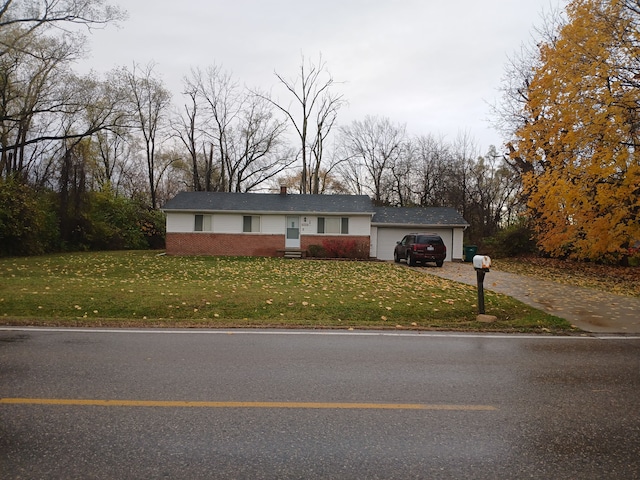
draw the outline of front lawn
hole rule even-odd
[[[486,313],[499,317],[495,324],[477,323],[476,289],[391,263],[371,262],[307,260],[291,260],[276,258],[172,257],[149,251],[66,254],[34,257],[0,259],[0,323],[7,325],[234,327],[386,328],[542,332],[572,332],[568,322],[541,312],[503,295],[487,291],[485,298]]]

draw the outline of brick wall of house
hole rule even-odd
[[[168,233],[166,235],[166,252],[170,255],[210,255],[233,256],[279,256],[278,250],[283,250],[285,245],[285,235],[233,234],[205,233]]]

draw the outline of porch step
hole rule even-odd
[[[284,249],[283,254],[284,258],[302,258],[305,256],[305,252],[303,250],[299,249]]]

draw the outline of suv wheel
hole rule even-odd
[[[397,251],[394,251],[394,262],[398,263],[400,262],[400,258],[399,257]]]
[[[436,263],[437,267],[443,267],[443,263],[445,262],[442,261],[437,261]]]
[[[407,252],[407,255],[406,260],[408,265],[414,267],[412,266],[416,266],[416,261],[414,257],[412,256],[410,252]]]

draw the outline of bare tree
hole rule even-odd
[[[342,95],[331,92],[335,82],[326,67],[320,55],[317,65],[312,62],[306,63],[302,56],[299,73],[296,78],[289,80],[276,72],[275,74],[279,81],[293,97],[298,111],[269,100],[286,115],[291,124],[294,128],[300,141],[300,156],[302,165],[300,190],[302,194],[311,193],[319,193],[320,183],[320,172],[322,164],[324,149],[324,143],[335,123],[339,109],[343,106],[345,102]]]
[[[413,180],[412,176],[415,165],[412,158],[412,147],[409,142],[405,147],[404,155],[398,158],[390,167],[390,171],[389,175],[390,181],[390,187],[388,203],[392,205],[403,206],[411,206],[415,204],[413,199],[414,195],[412,187]]]
[[[199,170],[201,163],[205,166],[206,183],[205,188],[215,187],[220,190],[238,192],[251,190],[280,173],[295,161],[295,156],[285,146],[282,140],[287,122],[275,116],[273,103],[263,94],[257,94],[239,86],[232,76],[217,66],[212,66],[205,71],[193,70],[190,77],[185,79],[185,94],[188,99],[179,129],[178,135],[189,152],[195,185],[201,177]],[[219,180],[218,185],[212,185],[210,178],[216,164]]]
[[[41,61],[29,56],[14,72],[5,71],[4,82],[0,82],[0,94],[4,101],[0,101],[0,175],[28,178],[36,184],[43,185],[51,180],[52,168],[60,149],[65,149],[101,131],[118,128],[123,123],[123,97],[112,94],[109,84],[90,76],[78,77],[69,70],[66,60],[52,57]],[[0,57],[0,66],[14,55],[10,54]]]
[[[98,132],[94,137],[98,155],[94,171],[94,176],[97,188],[101,189],[107,186],[111,187],[115,193],[119,192],[124,183],[126,175],[129,175],[130,166],[128,161],[132,155],[132,140],[127,130],[115,130],[111,129]]]
[[[229,137],[232,127],[243,108],[244,100],[240,87],[230,73],[223,71],[221,67],[215,65],[208,68],[204,73],[198,70],[191,73],[198,88],[199,99],[205,104],[207,118],[205,121],[206,135],[211,139],[208,151],[203,147],[206,158],[212,163],[215,154],[219,160],[220,166],[220,186],[223,191],[232,191],[233,177],[236,172],[230,155],[232,142]]]
[[[522,44],[519,50],[510,57],[505,65],[500,89],[501,97],[498,103],[491,105],[492,121],[494,127],[502,133],[503,137],[507,139],[506,146],[507,150],[505,158],[512,166],[522,172],[530,170],[531,166],[522,158],[518,155],[514,146],[515,141],[514,134],[517,130],[530,120],[524,113],[524,107],[529,101],[531,83],[537,68],[541,62],[539,48],[541,42],[551,45],[555,43],[559,26],[566,21],[558,7],[541,14],[541,26],[535,30],[534,35],[528,42]]]
[[[343,172],[350,172],[352,177],[364,174],[367,180],[357,179],[358,185],[362,181],[363,190],[368,192],[372,195],[374,202],[381,204],[388,203],[390,199],[390,189],[391,183],[390,176],[392,167],[401,159],[406,147],[406,127],[402,125],[395,125],[387,118],[368,116],[362,121],[354,121],[351,125],[340,128],[340,140],[347,163],[356,164],[343,169]]]
[[[286,124],[274,116],[271,103],[260,96],[250,94],[245,103],[245,107],[240,113],[236,127],[232,131],[234,143],[237,147],[232,154],[228,155],[230,160],[230,180],[234,181],[235,185],[231,185],[232,189],[237,192],[251,190],[267,180],[274,177],[290,166],[295,160],[295,156],[283,145],[282,138]]]
[[[84,52],[83,35],[65,30],[65,26],[81,24],[89,28],[105,25],[123,18],[124,14],[116,8],[97,0],[9,1],[0,4],[0,175],[19,175],[25,178],[33,171],[40,167],[37,163],[52,142],[60,146],[60,140],[84,138],[103,128],[104,124],[84,123],[71,130],[64,130],[62,118],[77,114],[88,105],[82,101],[82,89],[74,89],[77,81],[70,69],[71,64]]]
[[[363,164],[359,161],[347,157],[344,162],[341,163],[337,171],[344,185],[351,194],[360,195],[364,195],[365,193],[367,180]]]
[[[124,89],[117,70],[108,74],[105,79],[88,76],[83,78],[78,90],[83,99],[82,104],[87,105],[75,117],[74,129],[80,121],[88,125],[103,126],[91,136],[92,147],[95,152],[94,159],[90,172],[92,176],[92,187],[100,189],[107,187],[117,193],[124,176],[129,173],[130,166],[129,162],[133,143],[130,126],[129,93]]]
[[[21,51],[14,50],[0,57],[0,168],[7,175],[24,172],[28,167],[29,146],[58,136],[58,125],[56,121],[58,115],[67,113],[70,106],[69,89],[65,88],[71,75],[69,65],[72,59],[76,57],[77,51],[66,44],[56,39],[29,37],[29,49],[38,55],[27,55]]]
[[[518,207],[518,196],[521,190],[521,181],[516,171],[507,164],[504,158],[497,153],[495,147],[491,146],[488,152],[483,157],[478,157],[469,170],[469,197],[467,201],[468,205],[465,209],[465,217],[471,224],[470,235],[479,238],[491,236],[497,233],[500,227],[507,225],[513,220],[512,215]]]
[[[165,125],[171,95],[154,73],[154,65],[150,64],[141,69],[135,63],[131,71],[124,69],[122,72],[129,89],[131,97],[130,99],[132,124],[140,133],[143,139],[146,161],[149,190],[151,198],[151,205],[154,210],[157,206],[157,194],[156,189],[158,182],[166,168],[159,169],[156,163],[156,156],[158,144],[158,133]]]
[[[447,190],[447,171],[451,163],[450,145],[441,137],[437,138],[430,135],[422,135],[413,140],[412,159],[414,166],[413,190],[416,196],[416,203],[421,206],[437,207],[445,205]]]
[[[521,187],[520,179],[515,170],[491,147],[485,156],[480,156],[475,142],[468,133],[461,133],[452,144],[427,134],[407,140],[403,128],[392,124],[387,120],[368,116],[363,122],[354,122],[349,126],[341,129],[341,155],[345,161],[340,166],[340,175],[351,193],[370,194],[378,204],[399,206],[452,207],[459,211],[471,224],[468,234],[476,241],[494,234],[511,219],[511,214],[518,211],[518,193]]]
[[[348,187],[339,171],[333,171],[322,169],[319,176],[320,180],[319,194],[351,194],[353,190]],[[276,177],[269,182],[269,190],[273,192],[279,192],[284,185],[288,191],[299,193],[301,172],[298,168],[297,173],[291,173]],[[336,161],[333,165],[339,165]]]
[[[474,138],[467,132],[461,132],[456,138],[450,148],[450,162],[449,166],[446,170],[446,201],[448,206],[455,208],[465,217],[467,211],[472,199],[471,191],[473,186],[471,171],[479,155],[479,148]]]
[[[47,31],[53,27],[57,27],[59,31],[66,31],[64,26],[77,25],[85,26],[89,29],[100,28],[125,19],[127,14],[118,7],[100,0],[33,0],[29,1],[13,0],[5,0],[0,3],[0,56],[12,51],[18,51],[28,54],[32,53],[29,47],[29,38]],[[83,39],[81,35],[75,34],[75,44],[82,43]]]
[[[173,127],[175,133],[188,152],[189,158],[189,163],[188,167],[191,179],[190,186],[193,191],[210,190],[202,185],[199,157],[200,159],[199,149],[202,142],[203,133],[198,124],[199,114],[200,111],[198,101],[198,86],[193,84],[189,79],[185,78],[183,95],[188,98],[185,104],[182,113],[178,115],[179,123]]]
[[[310,193],[317,194],[321,193],[322,167],[324,158],[325,142],[336,122],[338,111],[344,102],[342,96],[328,94],[323,96],[319,107],[316,113],[316,126],[315,138],[311,148],[312,159],[310,163],[309,178]],[[326,168],[325,172],[330,171],[333,166]]]
[[[89,28],[97,28],[125,18],[125,13],[118,7],[99,0],[34,0],[30,1],[10,0],[4,0],[0,5],[0,28],[4,28],[17,25],[25,28],[28,34],[35,30],[54,26],[60,26],[66,24],[74,24],[83,25]]]

